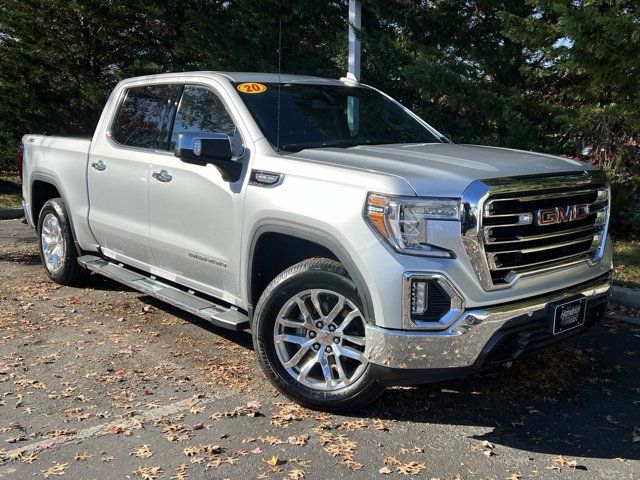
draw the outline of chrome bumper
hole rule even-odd
[[[524,320],[546,317],[547,305],[582,294],[589,299],[607,296],[610,288],[610,275],[584,284],[545,296],[491,308],[466,310],[452,326],[445,330],[436,332],[427,331],[391,330],[370,324],[366,326],[366,346],[365,353],[371,363],[390,368],[413,369],[436,369],[470,367],[474,365],[493,336],[501,330],[509,322],[520,318]]]

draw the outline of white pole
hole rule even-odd
[[[360,72],[361,56],[361,43],[356,35],[356,31],[359,31],[361,27],[361,0],[349,0],[349,28],[348,41],[349,45],[348,68],[347,78],[354,80],[359,82],[361,76]]]

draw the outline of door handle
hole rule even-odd
[[[99,171],[104,171],[106,168],[107,167],[105,163],[101,160],[97,161],[99,162],[95,162],[91,163],[91,166],[95,169]]]
[[[169,182],[171,181],[173,177],[170,173],[163,169],[157,172],[153,172],[152,177],[161,182]]]

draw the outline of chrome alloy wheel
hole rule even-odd
[[[65,245],[63,235],[62,228],[58,219],[54,214],[48,212],[42,222],[41,231],[41,240],[43,256],[46,266],[50,273],[55,274],[63,268],[65,255]]]
[[[334,291],[321,289],[304,290],[290,298],[279,311],[274,327],[274,343],[279,360],[288,373],[300,383],[310,388],[323,391],[335,391],[349,386],[361,376],[368,362],[364,354],[365,340],[365,321],[362,314],[356,305],[346,297]]]

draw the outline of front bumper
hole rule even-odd
[[[386,329],[369,323],[366,328],[366,355],[378,372],[378,376],[390,383],[420,383],[420,377],[425,382],[431,381],[426,370],[432,371],[437,376],[455,376],[509,361],[525,352],[557,343],[584,330],[597,321],[606,311],[611,279],[611,273],[564,290],[525,300],[484,309],[468,309],[445,331],[415,331]],[[547,305],[581,295],[587,298],[587,318],[585,325],[556,336],[548,333]],[[402,377],[410,379],[415,377],[415,381],[405,382]]]

